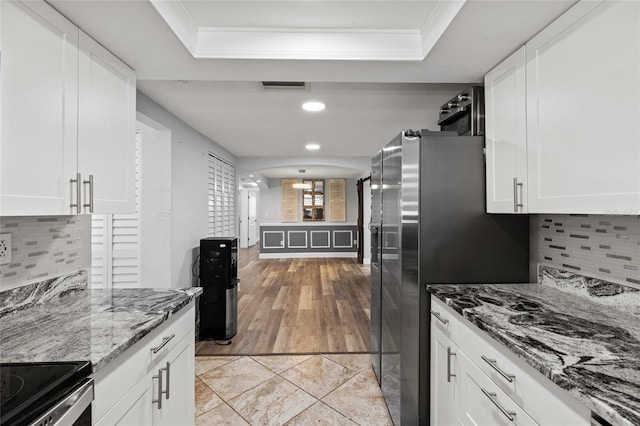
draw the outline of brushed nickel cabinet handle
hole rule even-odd
[[[154,354],[158,352],[170,341],[175,337],[175,334],[170,335],[170,336],[163,338],[162,343],[156,347],[151,348],[151,352],[152,350]]]
[[[164,392],[166,396],[166,399],[169,400],[170,398],[170,362],[168,361],[166,362],[166,366],[164,369],[166,372],[166,391]]]
[[[497,400],[497,394],[495,393],[488,392],[488,391],[481,387],[482,392],[486,395],[497,408],[512,422],[514,421],[516,414],[516,413],[511,411],[507,411]]]
[[[76,213],[79,214],[81,213],[81,191],[80,187],[81,183],[81,174],[76,172],[76,179],[70,179],[70,201],[73,201],[73,184],[76,183],[76,203],[70,203],[70,208],[76,208]]]
[[[438,319],[441,323],[446,325],[449,321],[447,319],[443,319],[440,314],[440,313],[433,311],[431,311],[431,314]]]
[[[158,389],[157,387],[158,394],[158,398],[156,399],[152,399],[152,404],[157,403],[158,404],[157,408],[160,409],[162,408],[162,371],[161,368],[158,372],[158,375],[156,375],[152,376],[152,379],[157,379],[158,381]]]
[[[498,368],[497,361],[494,359],[490,359],[482,354],[481,359],[484,361],[488,364],[497,372],[504,378],[509,382],[512,383],[515,377],[515,376],[516,375],[507,373],[499,367]]]
[[[447,347],[447,382],[451,383],[451,378],[456,376],[456,374],[451,373],[451,356],[455,356],[457,354],[454,352],[452,352],[450,347]]]
[[[166,371],[166,387],[163,391],[162,386],[159,387],[159,397],[157,398],[161,399],[163,394],[165,395],[165,399],[169,400],[170,390],[169,392],[170,386],[170,364],[168,361],[165,368],[160,368],[158,373],[160,377],[161,375],[162,377],[162,371]]]
[[[517,177],[513,177],[513,187],[514,195],[513,193],[514,203],[514,212],[520,212],[523,207],[523,202],[518,200],[522,200],[523,196],[523,184],[522,182],[518,182]],[[520,193],[520,197],[518,197],[518,193]]]
[[[83,186],[87,185],[88,183],[89,187],[89,195],[90,196],[86,197],[86,191],[85,194],[85,199],[87,199],[88,197],[89,202],[82,205],[86,208],[88,207],[90,213],[93,213],[94,209],[94,187],[93,183],[94,181],[93,176],[91,173],[89,176],[89,180],[84,180],[83,182]]]

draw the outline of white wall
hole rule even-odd
[[[171,131],[163,126],[138,113],[138,130],[142,132],[141,137],[141,170],[142,180],[141,203],[141,264],[140,285],[144,287],[165,288],[172,287],[171,262]]]
[[[141,113],[164,126],[171,131],[171,287],[184,287],[191,286],[191,269],[193,261],[193,249],[199,246],[199,239],[207,237],[208,227],[208,151],[232,164],[237,164],[237,159],[222,147],[193,129],[181,120],[140,92],[137,92],[137,110]]]

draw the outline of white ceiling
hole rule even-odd
[[[483,75],[573,4],[576,0],[444,0],[439,2],[430,0],[283,0],[184,1],[170,0],[48,0],[53,6],[136,70],[139,90],[238,157],[253,156],[310,157],[321,155],[325,157],[370,156],[402,128],[433,127],[439,105],[467,83],[481,83]],[[264,92],[257,83],[262,80],[311,82],[310,89],[303,91]],[[329,47],[315,49],[309,41],[309,55],[306,60],[304,49],[292,48],[297,40],[310,34],[332,41]],[[314,115],[300,110],[301,101],[313,97],[327,103],[327,110]],[[321,143],[321,151],[309,154],[302,146],[309,141]],[[414,59],[401,61],[393,59],[394,52]],[[216,56],[226,49],[240,56]],[[455,83],[446,86],[424,83]],[[366,55],[353,48],[355,42]],[[380,60],[366,60],[367,54]]]

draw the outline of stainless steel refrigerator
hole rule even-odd
[[[371,241],[371,352],[372,362],[394,425],[429,425],[429,383],[430,351],[429,347],[430,297],[426,289],[426,284],[447,283],[463,284],[528,282],[529,231],[527,215],[504,215],[486,214],[485,191],[484,140],[483,136],[458,136],[453,132],[403,131],[381,150],[372,160],[371,188],[372,192]]]

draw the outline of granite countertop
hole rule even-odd
[[[198,287],[179,289],[152,289],[146,288],[103,290],[99,289],[88,289],[76,283],[84,279],[86,287],[86,275],[82,278],[77,275],[47,287],[26,288],[0,298],[0,359],[5,362],[91,361],[94,374],[151,331],[187,305],[203,291]]]
[[[427,285],[432,295],[443,301],[457,312],[575,397],[603,419],[615,425],[639,425],[640,419],[640,292],[636,289],[578,276],[567,272],[547,268],[541,271],[542,284],[460,285]],[[548,285],[543,282],[550,276],[555,283]]]

